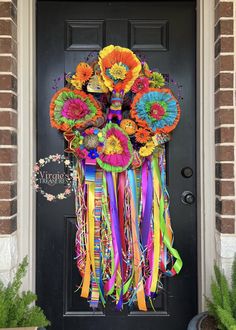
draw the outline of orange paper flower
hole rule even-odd
[[[73,75],[73,79],[80,81],[82,83],[83,83],[89,80],[92,75],[93,71],[93,70],[90,66],[90,65],[84,62],[82,62],[78,64],[76,68],[76,73],[74,77]]]
[[[126,93],[130,90],[134,82],[137,78],[141,69],[141,64],[139,60],[136,56],[132,51],[128,49],[123,47],[110,45],[102,49],[99,54],[99,64],[101,69],[101,73],[105,84],[109,89],[111,91],[115,89],[119,93],[122,89]]]
[[[139,128],[136,133],[135,135],[136,141],[142,143],[146,143],[150,138],[150,132],[147,130],[143,128]]]

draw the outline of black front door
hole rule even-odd
[[[127,47],[144,56],[151,68],[157,68],[174,80],[173,87],[177,82],[183,86],[182,91],[183,98],[181,120],[168,147],[167,164],[168,189],[171,197],[171,206],[172,224],[175,237],[175,245],[183,260],[183,269],[178,276],[163,281],[163,288],[155,302],[155,312],[151,308],[147,313],[125,309],[121,312],[114,311],[114,307],[108,304],[106,309],[91,310],[86,300],[80,297],[80,292],[76,290],[80,280],[76,265],[74,247],[76,229],[73,197],[64,201],[49,203],[41,196],[37,196],[37,274],[36,282],[39,305],[43,308],[52,324],[51,329],[57,330],[92,329],[107,329],[111,330],[122,329],[149,330],[156,329],[186,330],[188,322],[197,310],[197,261],[196,238],[196,204],[186,205],[180,200],[184,190],[196,193],[195,168],[195,153],[196,149],[195,126],[195,1],[160,2],[156,1],[125,2],[113,1],[38,1],[37,8],[37,151],[38,159],[55,153],[64,154],[64,138],[58,131],[50,127],[49,116],[49,105],[53,92],[51,87],[55,78],[71,71],[92,52],[96,52],[105,46],[111,44]],[[182,170],[186,167],[192,168],[193,174],[190,178]],[[63,87],[62,78],[59,88]]]

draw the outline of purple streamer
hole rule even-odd
[[[111,288],[114,285],[118,264],[120,264],[121,270],[121,275],[122,273],[122,252],[121,243],[120,232],[119,221],[117,203],[115,195],[112,174],[111,172],[107,172],[106,175],[108,191],[110,199],[110,210],[112,226],[112,237],[115,259],[115,271],[113,275],[109,281],[105,284],[106,288],[109,287]],[[122,309],[123,301],[123,282],[121,285],[121,291],[118,303],[117,303],[116,307],[117,311]]]
[[[143,215],[142,226],[141,234],[142,236],[142,244],[145,249],[148,241],[148,237],[150,229],[151,216],[152,212],[153,190],[152,174],[151,169],[150,160],[147,160],[148,164],[147,183],[148,190],[146,196],[145,207]]]

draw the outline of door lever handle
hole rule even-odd
[[[191,205],[195,202],[195,198],[194,194],[190,191],[184,191],[182,194],[181,199],[182,203],[187,205]]]

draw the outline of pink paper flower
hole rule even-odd
[[[103,152],[99,156],[99,158],[97,158],[97,162],[101,168],[107,171],[120,172],[124,171],[127,167],[131,164],[133,151],[131,142],[128,135],[116,124],[110,122],[105,126],[103,130],[106,137],[105,147]]]
[[[165,115],[165,110],[160,104],[156,103],[154,103],[151,107],[150,116],[158,120],[161,120],[164,115]]]
[[[149,87],[149,81],[147,77],[140,77],[136,79],[132,87],[132,92],[137,93],[142,91],[143,92],[147,91]]]
[[[87,106],[85,102],[84,102],[78,98],[76,99],[70,99],[65,102],[62,111],[62,115],[67,118],[73,120],[77,120],[82,118],[86,116],[89,112],[88,106]]]

